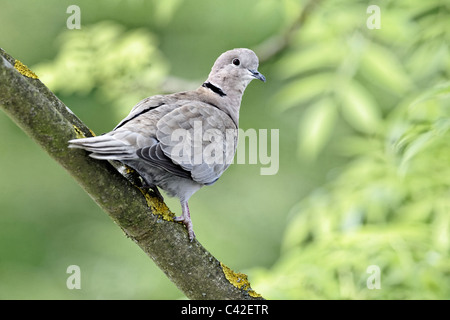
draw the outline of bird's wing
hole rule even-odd
[[[124,118],[113,130],[113,131],[118,129],[122,127],[131,121],[150,111],[162,106],[166,104],[167,97],[160,95],[156,95],[158,96],[154,96],[146,98],[137,103],[130,112],[127,117]]]
[[[204,184],[213,184],[226,169],[233,159],[237,143],[237,128],[229,116],[222,111],[208,104],[199,102],[191,102],[183,106],[175,109],[164,116],[157,123],[156,138],[159,142],[155,145],[140,149],[137,153],[139,157],[176,175],[181,176],[189,175],[194,181]]]

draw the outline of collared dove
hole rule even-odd
[[[112,131],[100,136],[70,140],[69,147],[88,150],[92,158],[106,160],[117,160],[136,170],[148,186],[159,196],[158,186],[170,196],[179,197],[183,214],[173,220],[183,222],[187,229],[189,238],[192,242],[195,236],[188,206],[188,199],[203,186],[215,183],[232,161],[237,147],[237,136],[240,105],[245,88],[255,78],[265,82],[265,77],[257,71],[259,62],[257,56],[252,50],[242,48],[226,51],[216,60],[206,81],[197,90],[149,97],[139,102],[131,111]]]

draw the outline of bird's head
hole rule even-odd
[[[252,50],[244,48],[240,48],[227,51],[220,55],[213,65],[207,81],[208,81],[217,87],[221,88],[226,95],[228,90],[238,90],[242,92],[252,79],[258,79],[265,82],[266,78],[258,71],[259,61],[257,56]]]

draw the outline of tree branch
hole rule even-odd
[[[190,242],[183,224],[173,222],[173,215],[167,207],[150,193],[137,187],[117,171],[111,163],[90,158],[84,150],[68,149],[68,140],[78,137],[92,136],[92,132],[25,66],[0,49],[0,107],[32,138],[47,152],[66,169],[96,202],[114,221],[158,266],[178,287],[190,299],[262,299],[251,288],[244,274],[234,272],[218,261],[196,240]],[[137,175],[131,171],[127,174],[136,181]],[[122,171],[128,171],[122,166]]]
[[[255,50],[258,54],[260,63],[269,61],[280,54],[290,46],[296,34],[303,26],[306,22],[309,17],[316,8],[320,4],[321,0],[310,0],[304,5],[303,9],[299,14],[294,22],[283,32],[274,36],[269,38],[260,44]]]

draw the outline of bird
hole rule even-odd
[[[134,106],[128,115],[111,131],[99,136],[69,140],[69,148],[80,148],[86,150],[92,158],[102,160],[116,160],[135,170],[141,177],[147,187],[152,189],[159,198],[163,199],[158,187],[171,197],[177,197],[180,202],[182,214],[175,217],[174,221],[182,222],[187,229],[189,241],[193,241],[195,235],[188,205],[188,199],[202,187],[214,184],[229,166],[236,152],[238,135],[240,107],[244,91],[253,78],[266,82],[265,76],[258,71],[259,59],[252,50],[245,48],[236,48],[222,53],[214,63],[206,81],[195,90],[153,96],[143,99]]]

